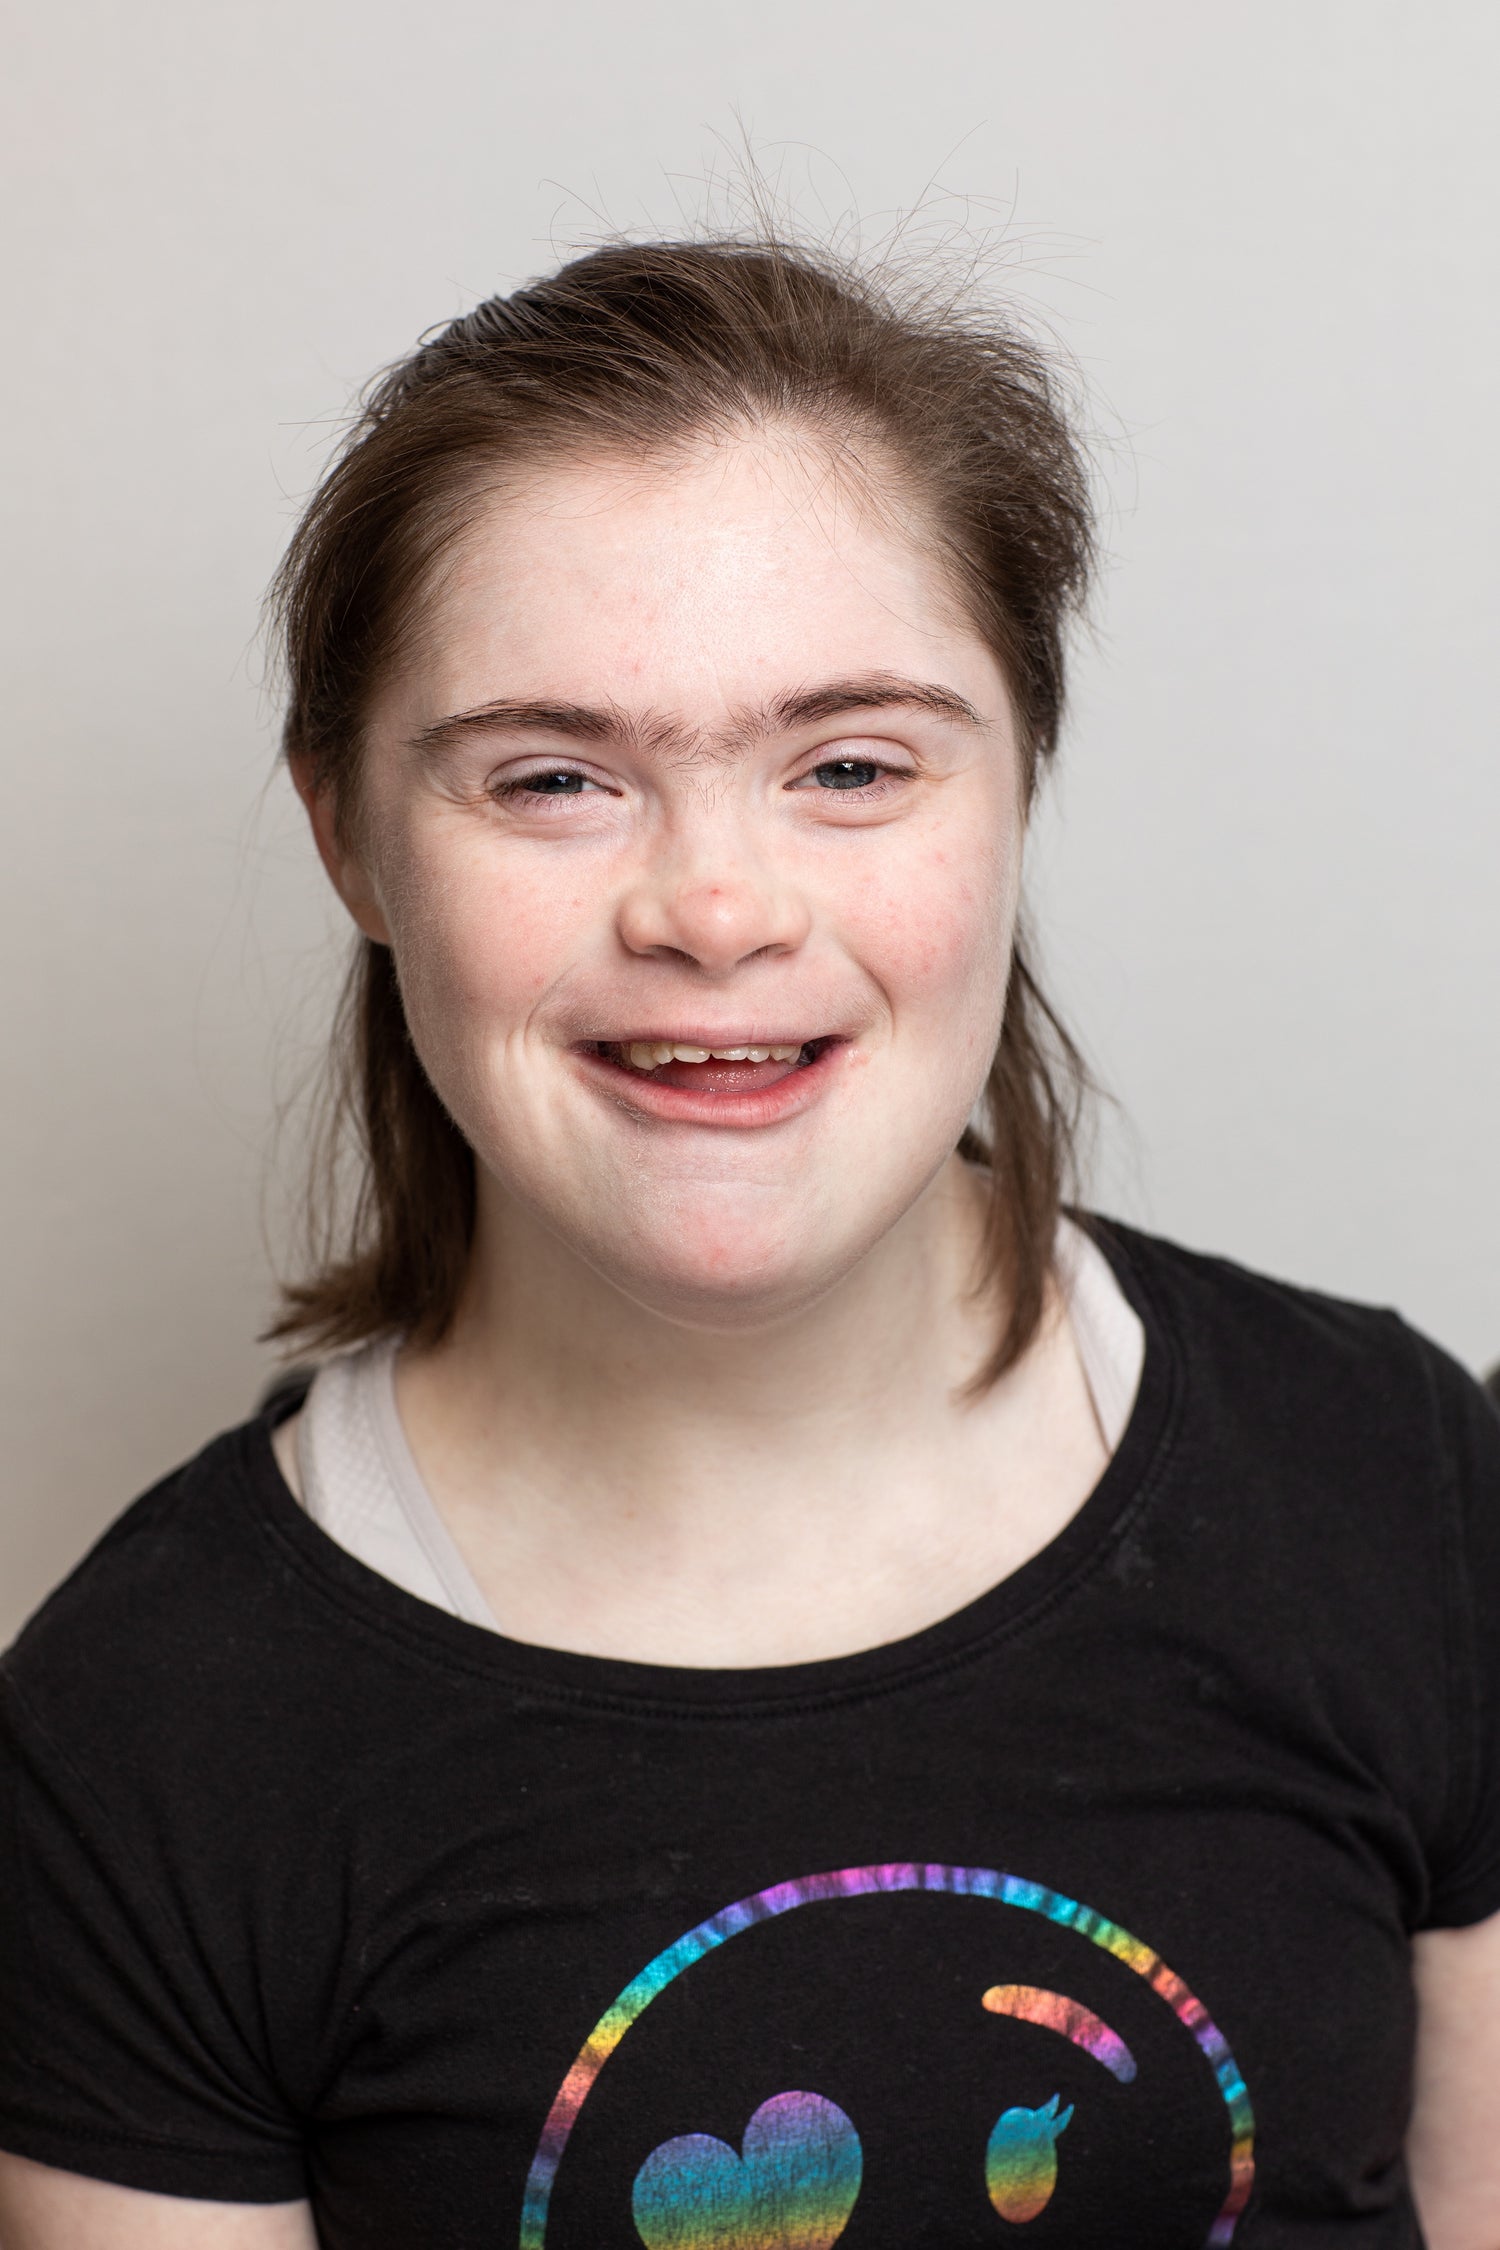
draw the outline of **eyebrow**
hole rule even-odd
[[[729,729],[712,737],[696,734],[659,715],[633,715],[613,704],[596,707],[565,701],[499,699],[435,720],[411,738],[410,746],[422,754],[439,754],[479,735],[541,732],[582,741],[627,740],[645,747],[691,754],[734,752],[754,740],[858,712],[900,708],[920,710],[959,725],[976,728],[986,723],[973,705],[951,688],[890,673],[878,672],[828,682],[775,697],[755,711],[738,715]]]
[[[500,699],[463,712],[447,715],[422,729],[410,739],[410,746],[421,752],[436,752],[456,747],[475,734],[515,732],[544,732],[588,740],[604,739],[622,732],[622,713],[563,702]]]
[[[778,698],[768,708],[764,716],[774,723],[764,731],[784,731],[865,709],[912,707],[973,728],[984,724],[979,713],[964,697],[945,687],[883,672],[829,683]]]
[[[1025,1986],[1011,1985],[992,1987],[983,1994],[982,2004],[987,2010],[1053,2030],[1096,2058],[1122,2083],[1130,2083],[1138,2073],[1135,2059],[1123,2039],[1081,2002],[1053,1991]]]

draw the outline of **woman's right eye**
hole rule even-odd
[[[579,796],[585,788],[585,778],[580,774],[559,773],[561,774],[526,774],[523,781],[515,783],[516,790],[535,790],[536,796]]]
[[[509,777],[492,786],[491,794],[500,799],[512,801],[527,795],[549,798],[580,795],[589,784],[588,777],[570,769],[552,769],[516,777]]]

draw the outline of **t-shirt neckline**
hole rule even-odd
[[[1093,1570],[1155,1490],[1172,1444],[1181,1393],[1181,1351],[1133,1248],[1132,1230],[1091,1218],[1084,1222],[1145,1329],[1145,1353],[1137,1395],[1121,1440],[1091,1493],[1058,1533],[1014,1571],[949,1614],[894,1640],[847,1654],[767,1666],[696,1667],[592,1655],[526,1642],[450,1614],[394,1583],[344,1549],[304,1512],[281,1473],[270,1442],[273,1419],[267,1414],[246,1426],[245,1496],[264,1529],[291,1550],[302,1571],[336,1607],[448,1668],[488,1675],[531,1697],[694,1716],[787,1712],[886,1693],[971,1661],[1053,1611]]]

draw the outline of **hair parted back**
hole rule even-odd
[[[289,689],[283,747],[333,799],[341,826],[358,820],[360,745],[373,698],[421,622],[424,596],[444,555],[509,469],[610,452],[649,458],[704,436],[786,422],[839,445],[878,481],[882,469],[935,541],[975,624],[998,658],[1017,711],[1027,794],[1056,746],[1064,702],[1066,637],[1087,591],[1094,544],[1086,468],[1049,358],[1014,321],[987,306],[965,309],[768,232],[762,237],[607,245],[452,322],[379,377],[291,540],[270,595]],[[434,1092],[411,1043],[390,951],[361,938],[336,1022],[327,1108],[309,1193],[310,1271],[288,1284],[270,1336],[332,1349],[396,1329],[435,1342],[452,1322],[468,1264],[475,1214],[474,1156]],[[972,1387],[982,1390],[1022,1354],[1040,1322],[1058,1212],[1071,1178],[1086,1077],[1077,1051],[1037,986],[1018,942],[1010,969],[1002,1037],[983,1092],[981,1130],[966,1130],[959,1152],[990,1169],[983,1282],[1000,1285],[1005,1314],[993,1356]],[[338,1192],[351,1151],[358,1171],[353,1198]]]

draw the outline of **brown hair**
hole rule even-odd
[[[1008,319],[939,304],[805,248],[770,240],[614,245],[579,257],[548,278],[477,306],[380,377],[296,532],[271,591],[290,693],[283,741],[346,823],[356,815],[360,738],[372,697],[420,618],[422,598],[442,557],[504,471],[540,458],[624,450],[647,457],[700,435],[775,421],[801,423],[859,456],[876,447],[930,523],[971,615],[1001,663],[1018,716],[1027,793],[1055,748],[1063,705],[1066,632],[1087,588],[1093,540],[1086,473],[1048,358]],[[434,1092],[411,1044],[389,950],[361,939],[336,1023],[330,1098],[309,1197],[313,1270],[287,1286],[271,1336],[337,1347],[397,1328],[434,1342],[452,1321],[467,1266],[475,1212],[474,1156]],[[1040,1322],[1058,1210],[1071,1173],[1085,1078],[1078,1053],[1036,985],[1018,943],[1009,973],[1003,1033],[983,1094],[983,1130],[967,1129],[958,1148],[992,1175],[980,1286],[1004,1285],[1006,1318],[993,1355],[972,1388],[982,1390],[1022,1354]],[[352,1131],[358,1179],[351,1205],[336,1192]]]

